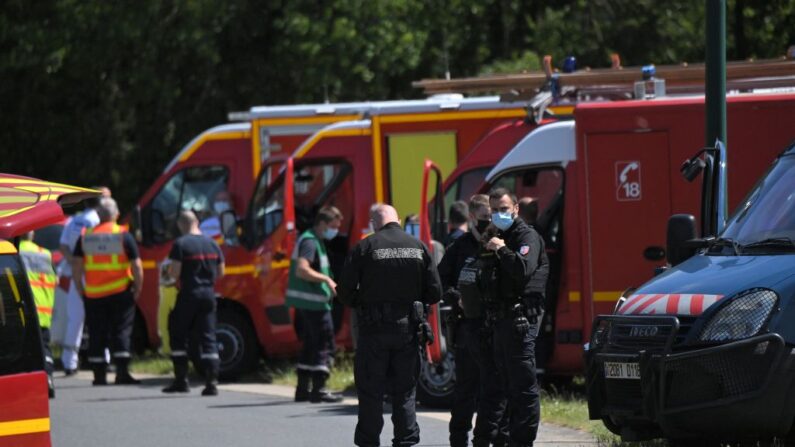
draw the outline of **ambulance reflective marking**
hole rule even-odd
[[[708,308],[723,298],[723,295],[700,294],[636,294],[630,296],[618,311],[618,314],[625,315],[658,315],[662,314],[677,315],[691,315],[696,316],[701,314]]]
[[[19,420],[4,422],[0,422],[0,437],[46,432],[50,431],[50,418],[40,418],[36,419]]]

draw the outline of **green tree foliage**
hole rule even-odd
[[[542,55],[551,54],[556,64],[569,54],[577,57],[579,66],[608,66],[610,53],[619,52],[625,65],[703,60],[704,1],[685,0],[305,0],[144,0],[112,2],[105,0],[6,0],[0,8],[0,146],[4,171],[85,185],[108,184],[127,208],[142,193],[177,151],[202,130],[225,121],[226,113],[255,105],[418,97],[422,93],[411,88],[410,81],[449,74],[455,77],[538,69]],[[795,28],[795,0],[729,0],[729,59],[781,55],[792,42]]]

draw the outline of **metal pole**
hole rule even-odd
[[[705,147],[716,147],[716,139],[726,143],[726,99],[725,95],[726,77],[726,40],[725,19],[726,9],[725,0],[706,0],[706,62],[705,85]],[[721,176],[726,174],[722,161],[726,156],[704,155],[708,159],[707,168],[704,172],[702,192],[702,211],[701,215],[702,237],[712,236],[716,235],[719,227],[718,218],[718,210],[726,199],[725,191],[720,191],[720,182]]]
[[[719,139],[725,144],[727,143],[726,126],[726,0],[706,0],[706,66],[705,89],[706,113],[705,146],[710,147],[715,146],[715,140]]]

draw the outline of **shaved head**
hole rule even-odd
[[[177,224],[180,230],[183,234],[187,234],[192,233],[194,229],[198,232],[198,226],[199,222],[195,214],[192,210],[181,210],[177,220]]]
[[[399,222],[398,214],[395,208],[389,205],[383,204],[377,204],[370,209],[370,217],[373,223],[374,230],[379,230],[388,223]]]

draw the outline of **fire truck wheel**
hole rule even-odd
[[[249,320],[234,309],[222,308],[218,312],[218,318],[216,333],[220,359],[220,379],[225,380],[234,380],[242,373],[253,370],[257,365],[259,353],[259,349],[256,336]]]
[[[614,421],[612,417],[606,416],[602,418],[603,423],[608,430],[612,433],[620,436],[621,432],[622,426]]]
[[[427,407],[449,409],[452,405],[453,394],[455,379],[455,367],[453,354],[450,351],[439,364],[433,365],[424,360],[420,372],[417,389],[417,400],[423,405]]]

